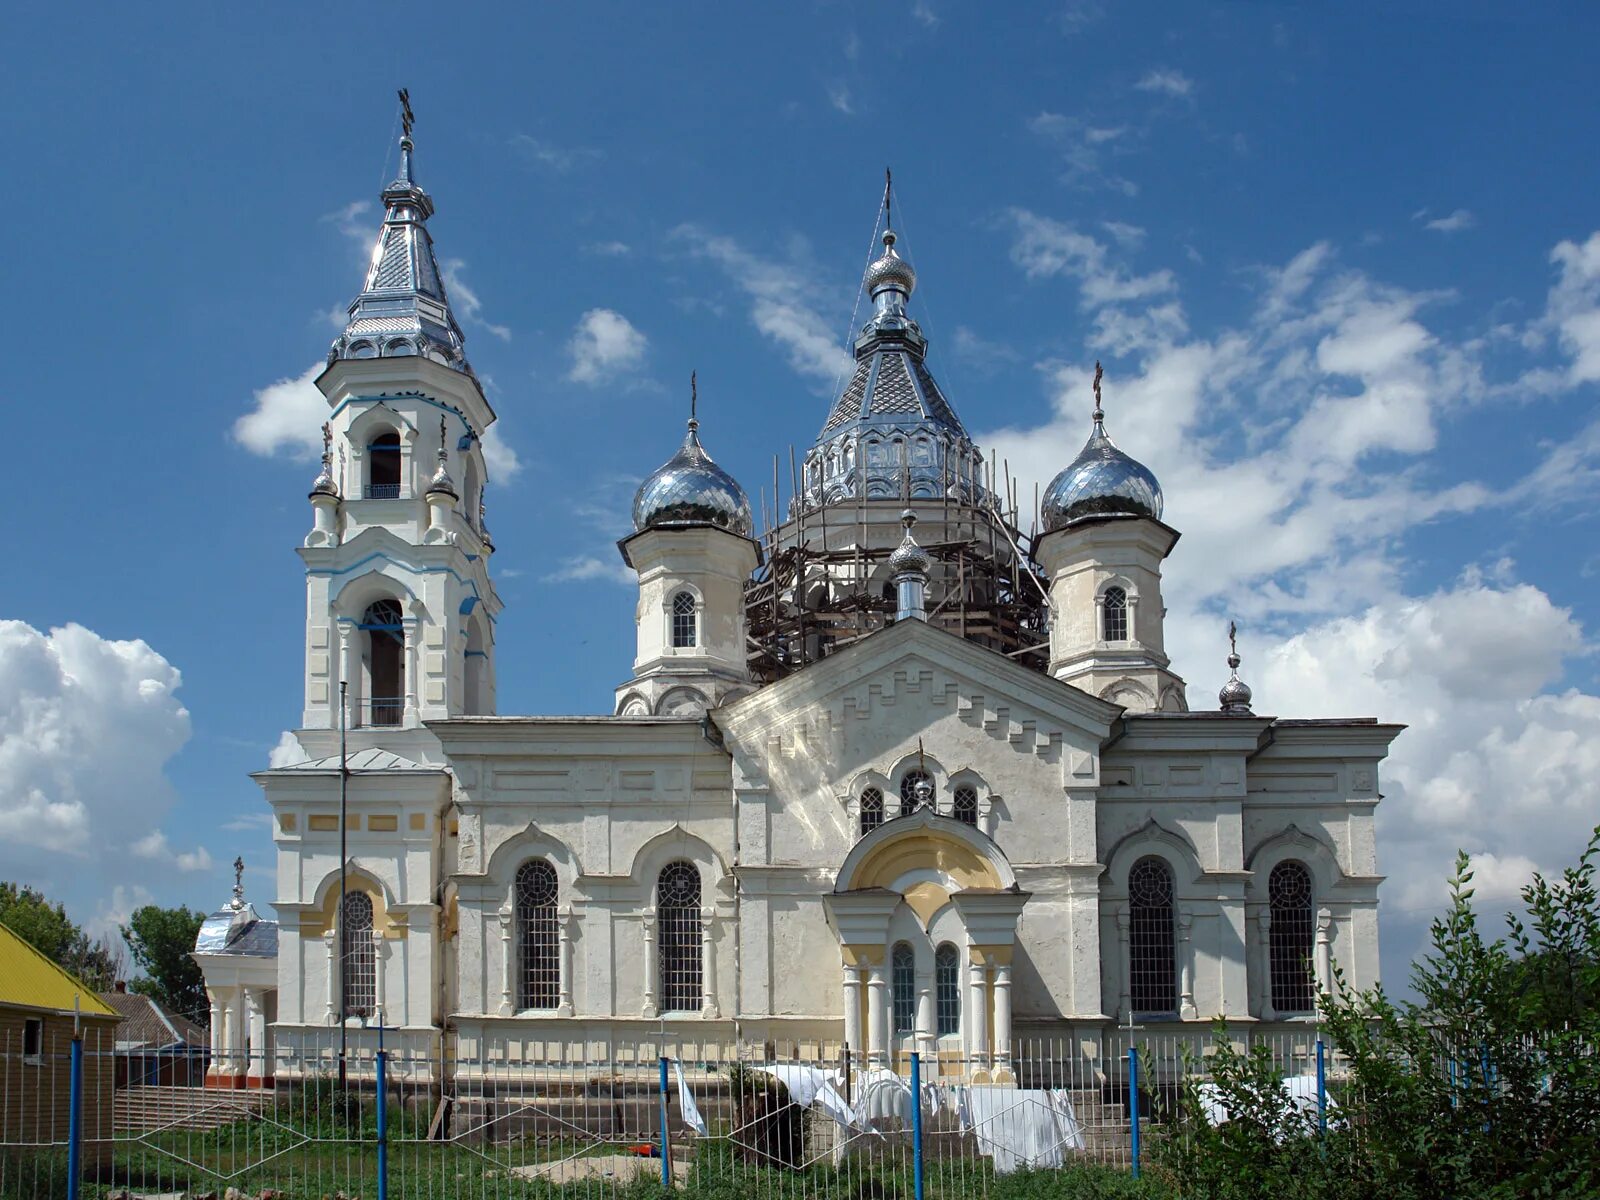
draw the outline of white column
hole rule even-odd
[[[1332,929],[1332,913],[1327,907],[1318,909],[1315,948],[1315,961],[1316,981],[1320,990],[1331,991],[1332,983],[1331,935]]]
[[[656,989],[657,965],[654,945],[656,912],[654,908],[649,908],[642,913],[643,950],[644,948],[643,967],[644,972],[642,1014],[647,1017],[657,1016],[657,1002]]]
[[[571,1016],[574,1010],[573,997],[573,980],[575,968],[574,943],[572,935],[573,910],[569,907],[561,910],[559,924],[559,948],[558,1015]]]
[[[241,1073],[242,1035],[239,1009],[240,997],[237,988],[228,988],[223,993],[224,1058],[224,1073],[230,1076],[236,1076]]]
[[[1119,1023],[1128,1023],[1132,1018],[1131,995],[1131,960],[1130,913],[1124,906],[1116,915],[1117,939],[1116,950],[1119,980],[1119,993],[1117,1017]]]
[[[223,1064],[225,1047],[224,1040],[224,1011],[220,991],[216,989],[208,989],[207,993],[210,1004],[210,1065],[208,1073],[215,1074],[221,1071]]]
[[[868,1059],[873,1066],[882,1067],[888,1063],[888,992],[884,965],[876,962],[870,967],[868,981]]]
[[[338,707],[340,700],[338,683],[343,681],[348,683],[347,696],[348,710],[344,719],[349,727],[360,726],[360,677],[357,669],[356,642],[351,624],[346,621],[338,621],[336,625],[339,642],[340,672],[339,679],[334,682],[330,705],[333,718],[333,727],[337,729],[339,722]]]
[[[701,913],[702,935],[702,1016],[712,1018],[719,1016],[720,1011],[717,999],[717,983],[714,938],[714,925],[715,909],[706,906]]]
[[[1178,953],[1180,980],[1180,996],[1179,1015],[1182,1020],[1193,1020],[1197,1018],[1197,1010],[1194,1000],[1194,976],[1195,972],[1191,933],[1193,914],[1184,909],[1178,915],[1179,935]]]
[[[994,969],[993,992],[994,1022],[994,1052],[997,1066],[1009,1067],[1011,1056],[1012,1021],[1011,1000],[1011,965],[1006,963],[997,963]]]
[[[388,1024],[386,979],[387,969],[386,939],[381,931],[373,930],[371,934],[374,969],[374,1016],[378,1022]]]
[[[330,928],[324,935],[327,968],[326,991],[326,1020],[329,1025],[336,1025],[338,1021],[338,989],[340,985],[340,964],[338,960],[338,928]]]
[[[919,1051],[926,1056],[934,1052],[935,1030],[935,1019],[933,989],[929,986],[923,986],[918,989],[917,997],[915,1039]]]
[[[1260,1002],[1258,1011],[1261,1021],[1275,1021],[1277,1016],[1272,997],[1271,940],[1271,929],[1272,921],[1270,905],[1264,905],[1259,909],[1258,918],[1259,935],[1258,956],[1259,967],[1258,982]]]
[[[989,1003],[986,965],[975,960],[969,963],[968,1033],[969,1053],[975,1065],[980,1067],[988,1064],[988,1011]]]
[[[406,727],[414,727],[418,722],[419,709],[418,702],[418,676],[420,664],[420,623],[416,617],[407,617],[402,620],[402,629],[404,640],[403,658],[404,690],[404,705],[403,722]]]
[[[249,1056],[246,1073],[248,1078],[259,1082],[271,1074],[266,1053],[266,1034],[265,1001],[263,990],[258,987],[247,987],[244,994],[247,1023]]]
[[[861,970],[857,965],[845,964],[842,979],[844,1042],[858,1062],[863,1051],[861,1021]]]
[[[513,1014],[513,982],[514,956],[512,944],[512,912],[508,904],[500,909],[498,914],[501,934],[501,999],[498,1012],[502,1016],[509,1016]]]

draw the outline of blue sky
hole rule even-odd
[[[270,15],[181,4],[87,17],[60,8],[14,13],[0,89],[0,151],[8,168],[4,303],[12,443],[33,446],[8,505],[16,564],[0,588],[0,870],[62,896],[80,919],[106,922],[142,898],[214,906],[241,852],[259,897],[271,851],[254,771],[297,716],[310,439],[306,385],[360,279],[395,158],[396,86],[409,86],[417,114],[417,172],[440,208],[431,225],[475,364],[501,416],[489,512],[505,609],[498,636],[501,712],[602,712],[631,661],[631,598],[615,551],[634,483],[679,441],[689,370],[698,369],[706,446],[757,495],[777,454],[808,446],[826,413],[887,164],[895,169],[901,247],[920,269],[914,311],[933,341],[931,365],[971,430],[1027,481],[1047,479],[1082,443],[1092,362],[1105,360],[1111,433],[1159,473],[1180,541],[1168,571],[1169,646],[1199,708],[1225,677],[1222,629],[1236,616],[1259,712],[1370,715],[1411,722],[1384,776],[1385,970],[1398,983],[1456,845],[1476,854],[1487,897],[1507,898],[1530,869],[1566,863],[1600,809],[1600,700],[1593,647],[1600,455],[1600,218],[1592,58],[1600,17],[1593,5],[1371,5],[1062,3],[1005,7],[927,0],[911,5],[567,5],[485,12],[393,4],[379,17],[287,4]]]

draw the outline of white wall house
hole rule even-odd
[[[407,137],[368,276],[318,383],[328,401],[327,452],[309,498],[301,762],[256,774],[272,811],[277,854],[275,958],[256,956],[248,979],[225,953],[200,953],[224,1042],[268,1045],[280,1065],[327,1043],[330,1027],[383,1020],[392,1044],[473,1061],[605,1052],[665,1026],[702,1042],[840,1045],[892,1065],[906,1049],[962,1057],[1006,1080],[1018,1038],[1095,1032],[1115,1023],[1308,1023],[1336,964],[1357,987],[1377,983],[1377,768],[1400,727],[1362,719],[1260,716],[1236,671],[1214,707],[1195,707],[1165,650],[1162,565],[1179,543],[1154,475],[1110,442],[1096,388],[1089,440],[1045,492],[1039,536],[1026,539],[925,360],[927,342],[906,309],[917,278],[889,235],[865,279],[874,309],[854,345],[857,368],[804,463],[800,493],[778,529],[756,532],[744,490],[704,451],[694,419],[679,452],[641,484],[621,556],[638,575],[634,669],[604,716],[500,716],[496,706],[494,547],[484,523],[482,437],[495,418],[465,357],[426,229],[434,205],[414,180]],[[340,904],[340,832],[349,849]]]

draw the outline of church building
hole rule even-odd
[[[502,613],[485,513],[483,435],[497,418],[468,360],[429,236],[434,203],[416,180],[409,121],[367,277],[317,382],[329,409],[305,542],[303,761],[257,773],[273,818],[276,928],[236,895],[203,933],[217,1083],[246,1087],[326,1049],[336,1028],[383,1023],[390,1047],[454,1061],[597,1060],[660,1031],[705,1045],[772,1044],[851,1052],[892,1068],[912,1049],[1006,1081],[1023,1038],[1093,1036],[1116,1024],[1282,1028],[1309,1022],[1336,967],[1358,988],[1378,982],[1377,768],[1401,727],[1364,719],[1283,718],[1258,713],[1237,669],[1214,702],[1191,696],[1163,645],[1162,565],[1180,543],[1155,476],[1111,440],[1096,375],[1082,449],[1066,445],[1035,524],[1024,530],[1014,496],[927,367],[928,343],[911,311],[918,277],[888,228],[862,283],[873,308],[853,341],[854,370],[796,470],[792,501],[758,530],[745,489],[711,458],[716,435],[691,416],[681,445],[640,486],[617,552],[637,576],[634,665],[609,714],[541,716],[500,713],[496,640]]]

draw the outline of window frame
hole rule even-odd
[[[935,1035],[940,1038],[960,1036],[962,1028],[962,965],[960,949],[952,942],[944,941],[935,948],[933,961],[934,981]]]
[[[1268,906],[1270,925],[1267,950],[1268,986],[1273,1011],[1280,1016],[1314,1015],[1317,1010],[1317,988],[1314,965],[1316,933],[1316,894],[1314,877],[1308,864],[1299,859],[1287,858],[1274,865],[1268,876]],[[1304,900],[1292,906],[1279,900],[1279,881],[1292,872],[1298,874],[1297,884],[1303,885]]]
[[[857,818],[858,836],[864,837],[883,825],[887,816],[885,798],[882,789],[874,784],[863,788],[859,795]],[[874,818],[869,825],[868,820],[869,814],[873,814]]]
[[[1141,856],[1130,868],[1127,883],[1129,919],[1128,941],[1126,947],[1130,1011],[1136,1016],[1155,1018],[1174,1018],[1179,1010],[1176,874],[1171,864],[1159,854]],[[1142,899],[1136,894],[1149,886],[1139,875],[1158,869],[1162,876],[1160,890],[1166,894]]]
[[[909,941],[899,940],[891,946],[889,953],[891,1033],[896,1037],[911,1037],[915,1035],[917,1011],[916,953]]]
[[[22,1041],[22,1060],[27,1065],[39,1066],[43,1064],[44,1054],[44,1019],[40,1017],[25,1017],[24,1021]],[[28,1047],[31,1040],[33,1044],[31,1051]]]
[[[377,1013],[377,972],[379,967],[374,940],[378,907],[374,897],[364,890],[353,889],[346,892],[339,915],[342,950],[339,977],[339,987],[343,1017],[347,1021],[353,1015],[365,1020]],[[352,906],[359,907],[364,900],[367,908],[362,918],[364,926],[354,926],[350,913]],[[363,1007],[351,1002],[352,993],[361,998],[363,984],[370,1002]],[[356,971],[365,971],[367,980],[353,979]]]
[[[1130,642],[1132,630],[1130,591],[1119,583],[1111,583],[1100,593],[1100,604],[1101,640],[1110,643]],[[1117,614],[1120,627],[1119,636],[1113,636],[1112,621],[1113,611]],[[1114,606],[1112,599],[1113,595],[1119,598]]]
[[[516,960],[517,1012],[551,1011],[561,1007],[562,973],[559,906],[560,881],[553,865],[547,859],[533,858],[520,865],[513,880],[513,943]],[[548,894],[548,901],[537,901],[537,894]],[[530,962],[536,951],[538,963]],[[537,885],[542,893],[533,892]]]
[[[660,1013],[698,1013],[705,1009],[704,921],[701,910],[704,888],[698,867],[688,860],[676,859],[661,867],[653,890],[656,904],[656,970],[658,1006]],[[667,903],[664,897],[669,871],[680,879],[693,878],[692,902]],[[692,999],[693,1004],[680,1004],[675,1001]]]

